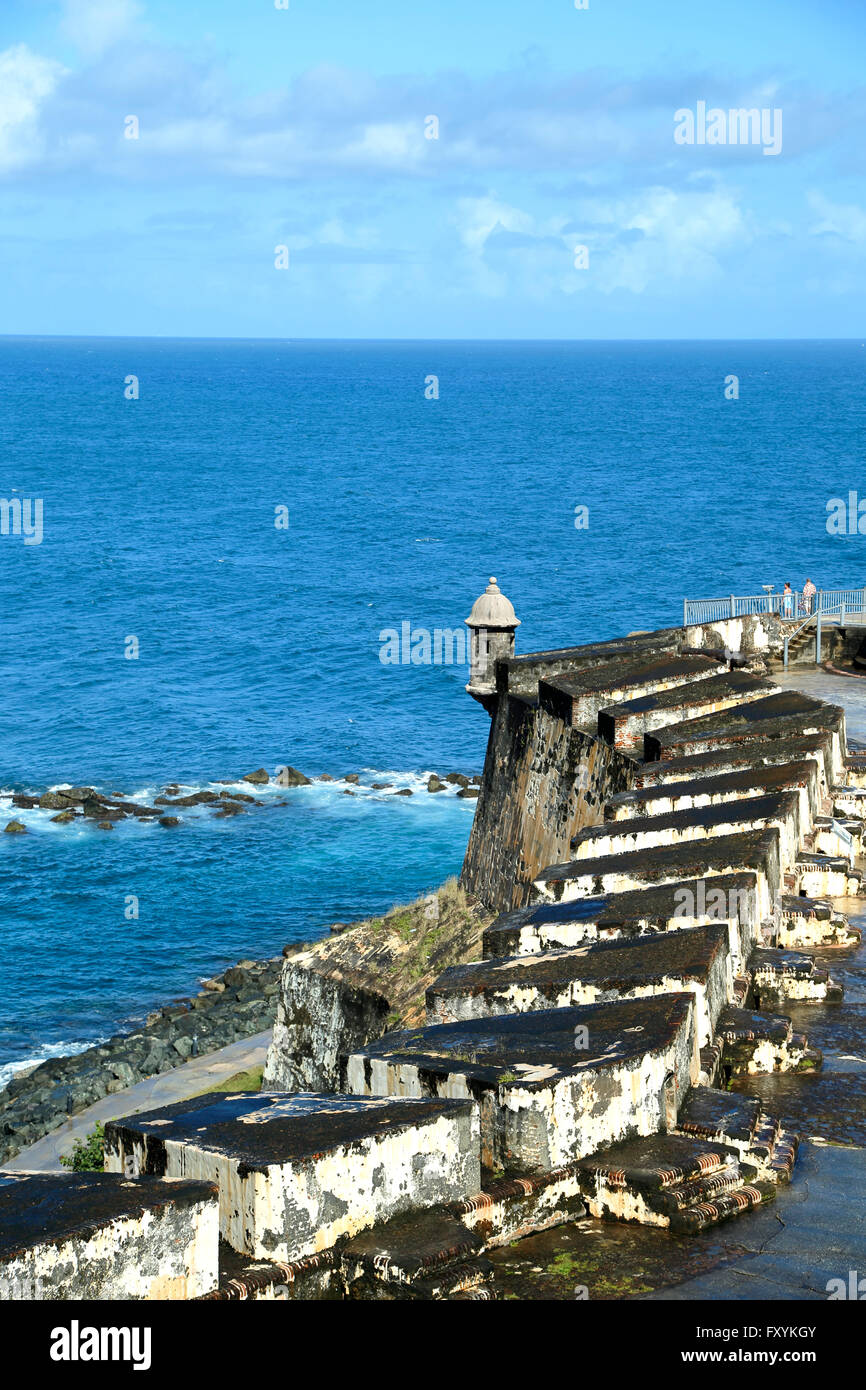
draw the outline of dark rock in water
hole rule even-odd
[[[180,794],[182,790],[182,786],[179,784],[169,784],[164,789],[164,793],[171,796],[176,796]]]
[[[324,773],[319,776],[317,780],[324,782],[333,782],[334,778],[328,773]]]
[[[445,782],[449,784],[464,787],[468,786],[470,781],[469,777],[463,774],[453,772],[446,775]]]
[[[22,809],[32,809],[40,805],[40,799],[26,794],[15,794],[12,798],[13,805]]]
[[[373,790],[389,789],[394,784],[378,782],[374,782],[372,785]]]
[[[82,807],[85,818],[100,820],[115,819],[122,819],[122,813],[118,811],[113,811],[101,801],[88,799],[84,801]]]
[[[76,818],[76,812],[71,808],[67,808],[51,818],[51,823],[67,824]]]
[[[348,783],[358,784],[360,780],[359,774],[347,774],[342,780]]]
[[[38,805],[43,809],[61,810],[68,805],[68,800],[57,792],[46,792],[38,799]]]
[[[263,767],[253,772],[244,776],[242,780],[251,783],[259,785],[267,784],[270,780],[267,772]]]
[[[219,801],[218,793],[206,790],[190,794],[184,797],[173,799],[163,796],[158,797],[154,799],[154,804],[186,807],[190,807],[202,804],[208,804]]]
[[[221,808],[215,812],[214,818],[223,818],[232,817],[242,813],[246,810],[242,804],[232,801],[222,803]]]
[[[113,801],[107,804],[113,809],[119,811],[125,815],[130,815],[136,818],[154,818],[158,816],[159,812],[156,808],[128,802],[118,803]]]
[[[349,929],[350,923],[337,922],[330,924],[329,929],[330,933],[341,933]]]
[[[97,828],[101,830],[114,830],[114,825],[112,821],[105,819],[107,820],[102,820],[97,823]]]
[[[473,786],[466,786],[461,788],[457,794],[458,798],[473,799],[477,799],[480,793],[480,788]]]
[[[4,833],[11,834],[23,834],[27,833],[26,827],[19,821],[15,820],[11,820],[5,827]]]
[[[54,794],[62,798],[64,805],[81,804],[89,800],[99,800],[94,787],[80,787],[59,788]]]
[[[444,784],[436,774],[431,774],[427,784],[427,791],[431,793],[441,792],[447,790]]]
[[[348,796],[355,797],[356,793],[350,789],[343,789],[342,794]]]
[[[296,768],[289,766],[285,766],[280,768],[275,780],[277,785],[287,787],[307,785],[312,781]]]
[[[159,818],[159,824],[168,828],[174,827],[180,824],[180,817],[168,815]]]
[[[408,788],[402,788],[404,789],[399,789],[396,793],[397,796],[413,796],[413,791]]]
[[[234,801],[253,804],[260,804],[255,797],[244,793],[224,791],[219,794],[219,799],[226,801]]]

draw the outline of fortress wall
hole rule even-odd
[[[612,795],[633,786],[636,764],[628,757],[588,733],[565,724],[560,718],[518,696],[501,694],[493,716],[481,789],[461,878],[462,886],[492,910],[503,911],[522,906],[529,900],[532,882],[546,865],[571,859],[570,838],[583,827],[601,822],[603,806]]]
[[[791,634],[799,626],[798,622],[783,623],[775,614],[761,614],[730,618],[711,623],[693,624],[680,629],[682,651],[700,648],[724,648],[750,656],[760,656],[775,666],[782,663],[785,633]],[[828,624],[822,626],[821,661],[848,661],[859,651],[864,639],[864,628],[855,627],[844,629]],[[815,665],[815,626],[811,625],[793,642],[789,655],[789,665]]]

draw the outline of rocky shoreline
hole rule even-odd
[[[273,777],[262,767],[235,780],[225,779],[216,784],[227,788],[220,791],[205,789],[185,791],[185,783],[170,783],[148,804],[131,800],[122,793],[103,794],[90,786],[58,786],[39,795],[23,792],[11,793],[11,805],[19,810],[48,810],[57,812],[50,818],[53,824],[68,824],[79,820],[92,821],[99,830],[112,831],[117,823],[130,818],[143,821],[155,821],[166,829],[179,826],[183,819],[179,812],[201,807],[211,808],[214,818],[224,819],[236,816],[256,807],[287,805],[285,801],[263,800],[252,793],[226,789],[245,782],[252,788],[268,786],[291,788],[342,781],[348,784],[342,794],[351,796],[359,793],[354,788],[379,792],[387,791],[404,798],[416,794],[411,788],[398,788],[387,782],[361,783],[360,773],[353,773],[337,778],[326,773],[312,779],[292,766],[281,766]],[[425,790],[431,794],[457,789],[457,797],[474,800],[479,795],[480,777],[451,772],[442,777],[433,772],[428,778]],[[3,827],[6,834],[27,834],[29,828],[19,819],[13,818]]]
[[[172,1070],[194,1056],[211,1053],[234,1042],[269,1029],[274,1022],[283,956],[268,961],[242,961],[204,983],[202,992],[188,999],[179,999],[149,1014],[143,1025],[72,1056],[52,1058],[14,1075],[0,1094],[0,1164],[60,1126],[71,1115],[146,1078]],[[301,944],[285,949],[290,953],[304,948]]]

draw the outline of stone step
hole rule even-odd
[[[832,785],[833,755],[833,736],[828,732],[819,732],[808,736],[789,738],[780,737],[771,741],[715,748],[706,752],[641,764],[635,775],[635,787],[639,789],[731,773],[749,769],[798,762],[808,759],[817,763],[822,794]]]
[[[360,1095],[475,1096],[481,1108],[482,1163],[491,1169],[518,1176],[560,1168],[601,1147],[635,1133],[648,1134],[672,1124],[680,1098],[699,1075],[693,994],[677,993],[619,1002],[495,1017],[392,1033],[349,1056],[344,1065],[343,1089]]]
[[[604,806],[604,820],[613,823],[651,816],[666,815],[683,810],[757,798],[785,791],[799,791],[801,825],[823,814],[817,761],[808,758],[795,763],[749,768],[729,773],[668,784],[654,785],[622,792],[612,797]]]
[[[704,844],[709,839],[775,827],[779,831],[781,860],[784,868],[794,865],[802,836],[809,824],[801,825],[799,793],[788,791],[741,801],[736,801],[614,822],[610,821],[587,827],[574,836],[571,846],[577,861],[678,846],[690,843]]]
[[[831,979],[827,970],[817,967],[812,956],[791,949],[759,947],[754,950],[749,964],[752,992],[757,1007],[762,1010],[774,1008],[788,1001],[807,1002],[839,1002],[843,996],[843,989]]]
[[[861,820],[866,818],[866,786],[857,786],[835,785],[831,791],[833,815],[842,818],[850,816]]]
[[[843,710],[794,691],[789,690],[734,707],[729,710],[667,727],[646,735],[644,741],[645,761],[664,761],[710,751],[723,747],[734,747],[781,738],[790,738],[828,732],[832,739],[832,780],[837,780],[836,773],[842,766],[845,742],[845,719]]]
[[[487,1300],[494,1300],[496,1295],[492,1287],[494,1269],[491,1263],[483,1257],[445,1267],[411,1286],[410,1297],[421,1301],[439,1301],[483,1298]]]
[[[761,1102],[756,1097],[706,1086],[696,1086],[687,1095],[677,1117],[677,1132],[699,1139],[734,1147],[743,1157],[752,1148],[762,1119]]]
[[[201,1301],[335,1301],[343,1294],[338,1258],[334,1248],[289,1263],[267,1260],[252,1260],[239,1254],[221,1240],[220,1245],[220,1287],[203,1296]]]
[[[769,1176],[775,1183],[786,1183],[790,1181],[794,1170],[800,1139],[798,1135],[778,1129],[769,1146]],[[769,1117],[765,1117],[768,1131],[774,1127]]]
[[[619,893],[687,880],[750,872],[756,874],[759,918],[769,917],[776,895],[782,887],[778,828],[765,829],[687,842],[677,845],[586,859],[577,859],[547,867],[533,883],[539,901],[570,902],[576,899]]]
[[[469,1229],[481,1236],[485,1249],[493,1249],[529,1235],[578,1219],[585,1215],[578,1176],[572,1163],[561,1168],[516,1178],[498,1178],[486,1181],[483,1192],[453,1205],[452,1210]]]
[[[341,1247],[340,1257],[344,1280],[347,1286],[365,1278],[384,1284],[408,1286],[425,1281],[453,1265],[462,1265],[482,1253],[485,1243],[479,1234],[472,1231],[452,1212],[438,1209],[395,1218],[360,1234]]]
[[[754,1170],[741,1167],[735,1152],[726,1146],[682,1135],[666,1134],[620,1144],[577,1164],[584,1177],[584,1195],[590,1214],[603,1219],[622,1220],[668,1228],[678,1233],[694,1234],[731,1217],[742,1214],[772,1198],[772,1185],[759,1186],[750,1181]]]
[[[819,1051],[810,1049],[804,1036],[793,1032],[790,1020],[781,1016],[758,1013],[728,1005],[722,1012],[716,1027],[716,1039],[722,1043],[722,1071],[726,1078],[795,1070],[813,1070],[820,1066],[822,1059]]]
[[[780,693],[780,688],[772,679],[738,671],[707,678],[638,698],[626,700],[598,710],[598,732],[600,737],[617,748],[630,749],[652,731],[706,717],[717,716],[733,707]]]
[[[448,1296],[459,1290],[463,1275],[455,1282],[452,1274],[470,1265],[477,1268],[478,1257],[488,1250],[498,1248],[513,1241],[586,1216],[576,1165],[527,1178],[496,1180],[476,1196],[451,1206],[391,1220],[345,1243],[340,1252],[344,1283],[355,1296],[370,1296],[354,1289],[361,1280],[369,1287],[374,1281],[412,1291],[414,1296],[443,1297],[436,1289],[449,1289]]]
[[[622,942],[617,941],[455,966],[445,971],[426,992],[428,1026],[501,1015],[608,1002],[688,990],[694,993],[699,1046],[711,1039],[716,1019],[732,993],[728,927],[719,923]]]
[[[758,1180],[750,1182],[743,1182],[736,1189],[716,1194],[711,1192],[702,1203],[687,1207],[671,1219],[670,1226],[672,1231],[681,1234],[695,1235],[728,1220],[744,1215],[775,1199],[775,1185],[771,1182]]]
[[[816,853],[832,856],[845,856],[853,868],[857,858],[862,852],[863,822],[856,818],[819,815],[814,820],[811,834],[804,842]]]
[[[234,1249],[251,1257],[289,1262],[313,1254],[401,1212],[438,1205],[474,1194],[480,1187],[478,1110],[473,1100],[372,1099],[366,1096],[267,1093],[203,1097],[106,1124],[106,1168],[132,1176],[147,1173],[171,1178],[192,1175],[219,1183],[221,1235]]]
[[[755,1170],[761,1181],[787,1182],[790,1178],[797,1152],[798,1138],[784,1133],[778,1120],[762,1111],[760,1101],[753,1097],[704,1085],[693,1088],[680,1110],[677,1122],[677,1132],[704,1140],[723,1144],[736,1151],[741,1161]]]
[[[700,925],[714,921],[734,926],[741,943],[753,944],[758,921],[757,876],[753,873],[740,873],[674,883],[560,903],[542,903],[504,913],[483,933],[484,959],[521,955],[534,955],[547,950],[566,948],[608,940],[622,940]]]
[[[148,1175],[133,1183],[121,1175],[89,1172],[56,1174],[0,1172],[0,1302],[16,1301],[143,1300],[184,1300],[208,1294],[218,1283],[218,1203],[216,1187],[205,1181],[161,1181]]]
[[[569,725],[582,727],[595,733],[599,712],[603,707],[681,686],[728,672],[728,664],[722,660],[697,653],[685,656],[666,654],[652,658],[622,659],[602,665],[557,676],[549,680],[540,680],[538,688],[539,704]]]
[[[817,854],[802,849],[797,855],[793,868],[794,885],[800,894],[810,899],[825,898],[857,897],[863,890],[862,875],[858,869],[852,868],[848,857]]]
[[[779,900],[779,910],[777,914],[777,943],[781,947],[794,949],[827,946],[846,946],[858,944],[861,935],[859,930],[850,926],[846,917],[825,900],[803,896],[782,895]]]

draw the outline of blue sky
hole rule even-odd
[[[861,336],[866,275],[866,84],[862,76],[866,6],[856,0],[732,0],[717,6],[646,0],[591,0],[583,11],[570,0],[290,0],[286,11],[269,0],[3,0],[0,22],[0,218],[4,275],[0,333],[288,337],[701,338]],[[673,140],[675,111],[707,107],[781,110],[782,152],[767,157],[759,145],[679,145]],[[275,269],[275,247],[288,246],[288,270]],[[436,115],[439,139],[425,139],[425,118]],[[138,140],[123,136],[128,116],[138,119]],[[586,265],[575,266],[575,247],[586,246]]]

